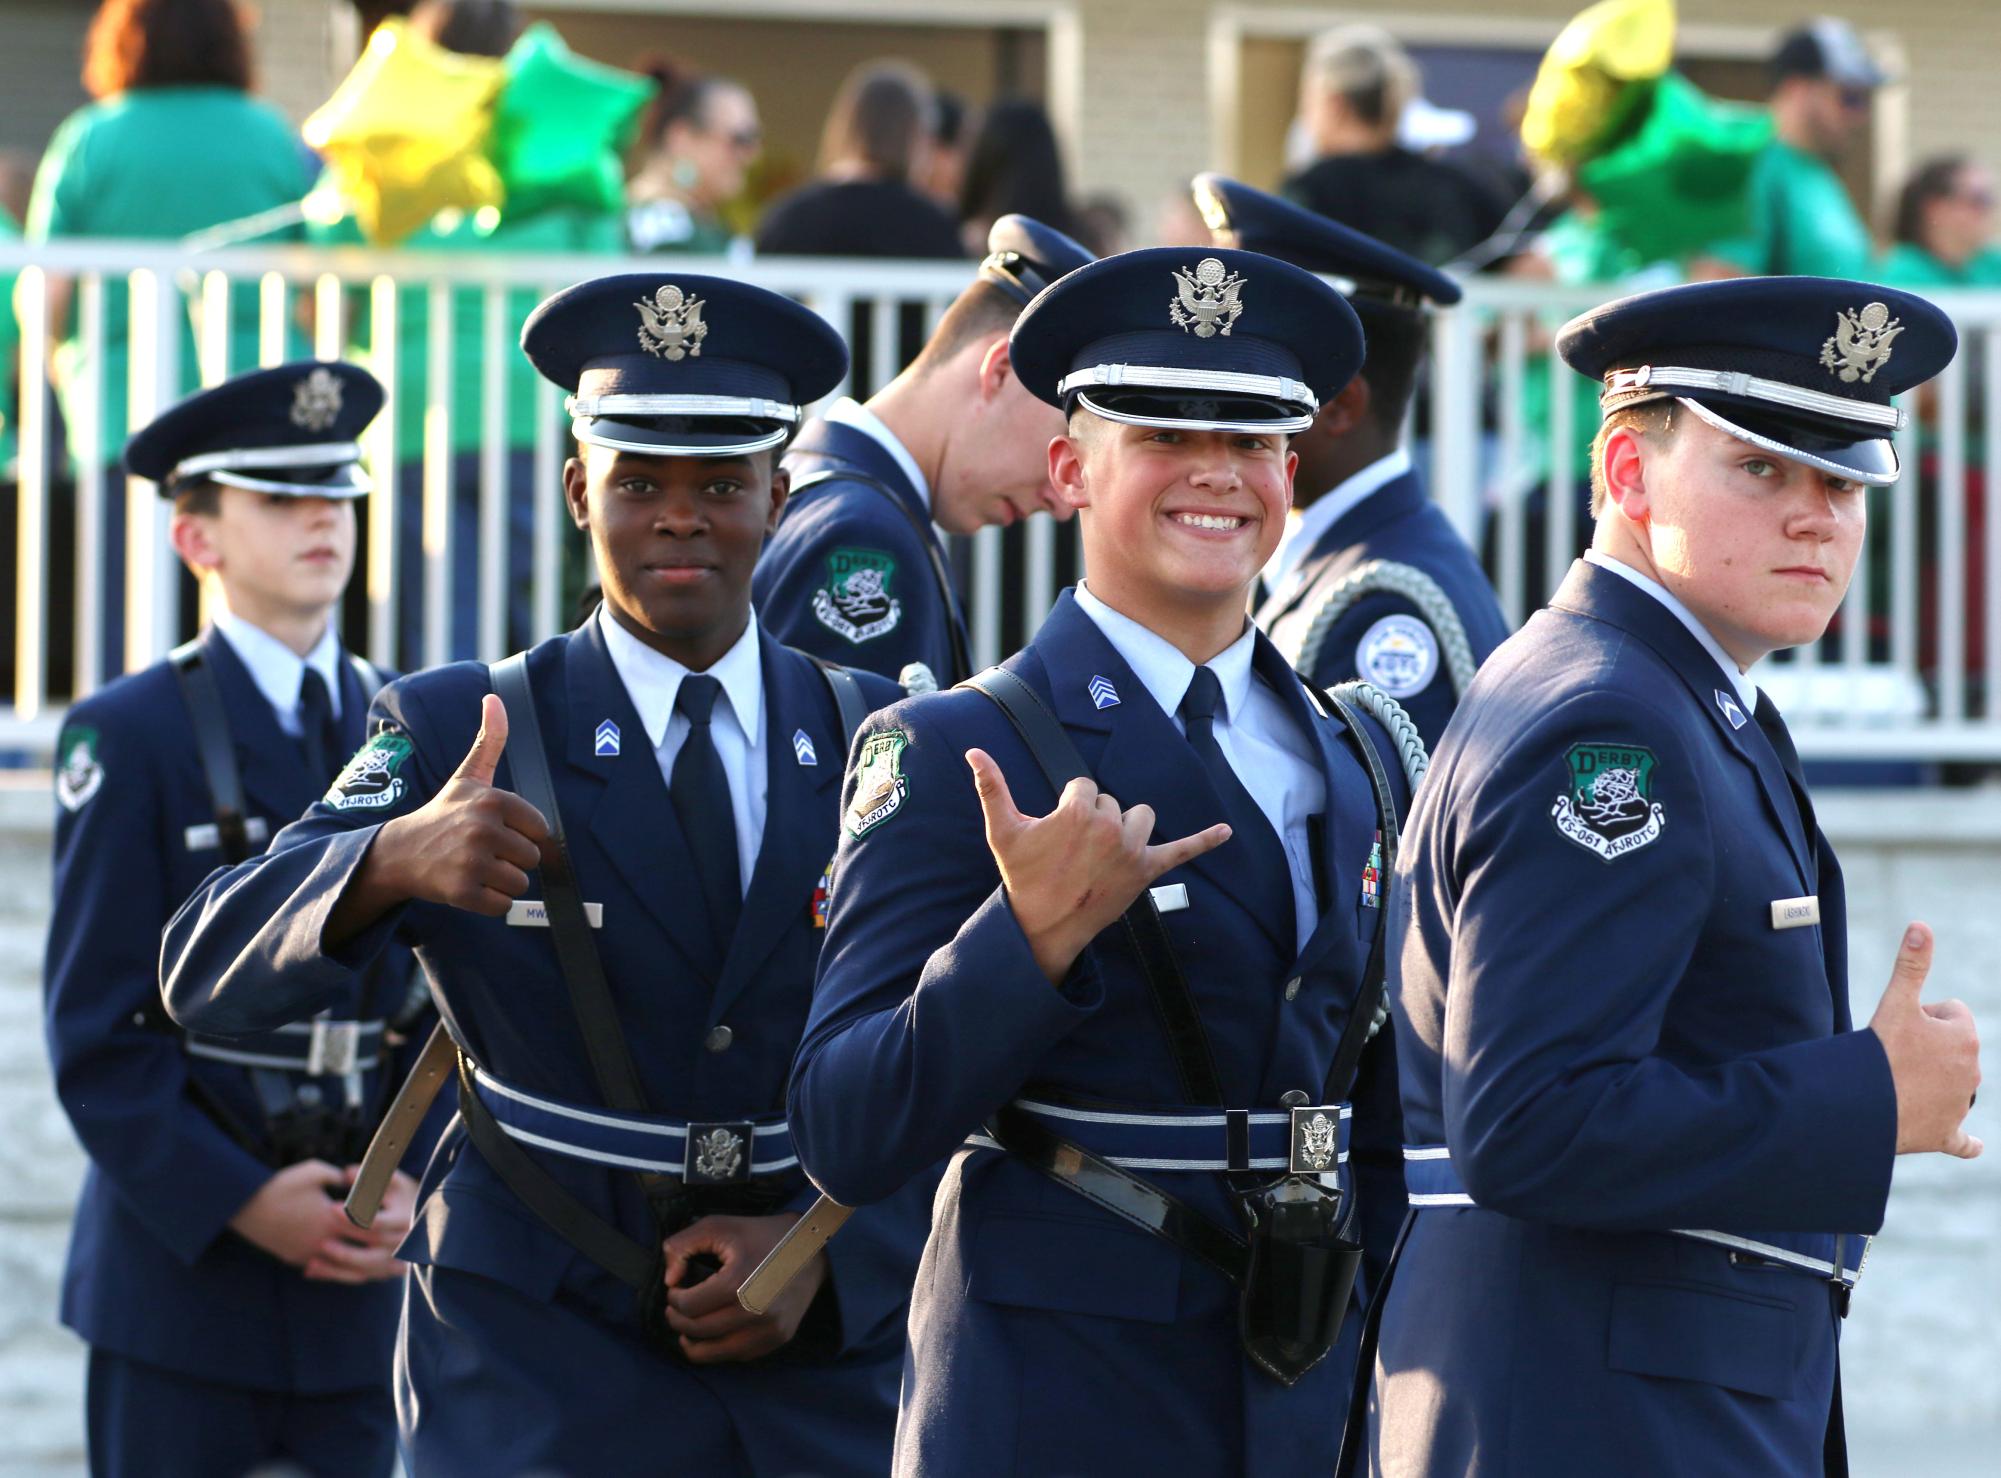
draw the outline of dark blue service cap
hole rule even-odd
[[[1420,311],[1428,302],[1447,305],[1459,302],[1463,291],[1452,278],[1418,259],[1294,203],[1219,174],[1207,173],[1196,176],[1192,185],[1194,203],[1217,243],[1281,259],[1313,272],[1342,278],[1353,284],[1347,296]]]
[[[1097,259],[1093,253],[1067,235],[1023,214],[1009,214],[999,217],[988,232],[988,254],[979,267],[978,275],[1023,306],[1062,276]]]
[[[1319,407],[1347,384],[1364,361],[1362,326],[1340,293],[1307,271],[1262,255],[1224,248],[1163,247],[1124,252],[1083,266],[1041,293],[1022,314],[1011,335],[1011,359],[1025,389],[1066,411],[1079,404],[1109,421],[1194,430],[1296,432],[1310,426]]]
[[[1900,470],[1891,436],[1905,424],[1906,413],[1892,398],[1935,377],[1953,359],[1958,337],[1952,321],[1934,304],[1909,292],[1864,282],[1810,277],[1740,278],[1666,288],[1621,299],[1575,318],[1558,333],[1557,349],[1573,370],[1604,383],[1599,402],[1604,412],[1672,396],[1714,426],[1750,444],[1847,479],[1874,485],[1893,484]]]
[[[193,482],[207,482],[277,494],[348,499],[366,495],[370,485],[360,466],[359,437],[384,404],[384,389],[368,371],[347,362],[301,361],[238,375],[176,403],[134,434],[125,446],[124,463],[129,473],[155,482],[161,495],[173,496]]]
[[[781,446],[796,432],[806,407],[839,385],[849,364],[842,337],[813,311],[774,291],[724,278],[688,273],[641,273],[602,277],[565,289],[541,303],[523,325],[521,348],[539,373],[566,391],[578,441],[655,456],[735,457]]]

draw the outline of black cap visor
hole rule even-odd
[[[796,429],[789,423],[753,417],[626,417],[576,416],[571,424],[578,442],[646,455],[709,458],[739,457],[784,446]]]
[[[1901,471],[1894,444],[1875,430],[1820,418],[1790,416],[1725,398],[1677,397],[1679,403],[1714,427],[1750,445],[1838,477],[1871,486],[1889,486],[1897,481]]]
[[[1073,403],[1106,420],[1126,424],[1196,431],[1290,435],[1311,426],[1318,409],[1302,412],[1298,405],[1256,397],[1119,387],[1073,392]]]

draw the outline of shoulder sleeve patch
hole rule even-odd
[[[400,801],[406,791],[406,782],[396,774],[414,750],[413,742],[402,732],[386,729],[369,739],[337,776],[324,799],[329,806],[341,810],[386,810]]]
[[[871,735],[864,741],[857,755],[852,796],[845,818],[847,829],[853,837],[860,838],[890,819],[900,810],[908,792],[908,780],[900,770],[900,754],[910,739],[906,730],[888,729]]]
[[[1421,618],[1400,612],[1379,619],[1362,634],[1354,657],[1358,675],[1399,700],[1414,696],[1429,687],[1440,667],[1440,647],[1434,632]]]
[[[902,618],[901,602],[892,589],[897,570],[896,559],[886,551],[848,547],[834,549],[828,556],[825,580],[812,596],[812,610],[820,623],[853,644],[861,644],[888,634],[897,628]]]
[[[102,787],[105,773],[98,755],[99,731],[90,727],[78,725],[64,729],[59,740],[54,792],[60,805],[69,812],[77,812],[93,798]]]
[[[1666,820],[1663,804],[1653,799],[1657,768],[1656,755],[1649,749],[1622,743],[1596,742],[1572,745],[1565,756],[1563,784],[1549,815],[1561,835],[1609,863],[1651,844],[1661,836]]]

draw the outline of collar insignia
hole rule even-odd
[[[1243,310],[1240,294],[1245,281],[1241,274],[1230,273],[1219,259],[1209,257],[1201,260],[1192,271],[1175,271],[1173,275],[1177,284],[1177,297],[1169,303],[1170,318],[1175,325],[1201,338],[1230,335],[1232,327]]]
[[[1118,705],[1121,701],[1112,682],[1101,675],[1094,675],[1088,682],[1088,691],[1097,709],[1102,710]]]
[[[316,367],[306,377],[294,383],[294,400],[288,417],[293,425],[309,432],[322,433],[332,426],[342,410],[342,384],[338,377],[324,367]]]
[[[817,757],[815,747],[806,732],[802,729],[797,729],[791,739],[797,761],[801,766],[817,766]]]
[[[594,754],[599,757],[616,757],[620,754],[621,740],[619,726],[613,721],[607,718],[597,726],[594,736]]]
[[[1820,355],[1820,363],[1844,383],[1871,383],[1875,374],[1891,358],[1893,341],[1903,331],[1900,321],[1892,318],[1886,305],[1875,301],[1853,312],[1838,311],[1836,332],[1824,342]]]
[[[658,288],[652,300],[640,299],[633,304],[640,314],[639,343],[647,353],[673,361],[689,357],[699,357],[709,326],[703,319],[704,300],[685,294],[676,285],[666,284]]]
[[[1740,705],[1735,698],[1721,690],[1713,690],[1716,703],[1733,730],[1741,730],[1748,721]]]

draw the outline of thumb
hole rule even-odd
[[[504,704],[498,695],[489,693],[482,700],[481,726],[470,750],[455,773],[455,778],[462,778],[491,786],[508,737],[508,718]]]
[[[1879,1016],[1888,1011],[1906,1014],[1920,1010],[1920,996],[1932,961],[1933,933],[1924,923],[1914,922],[1908,926],[1892,969],[1890,980],[1878,1009]]]
[[[1011,829],[1025,820],[1014,804],[1004,775],[997,763],[982,749],[974,748],[966,751],[965,757],[973,773],[975,786],[990,834],[999,829]]]

